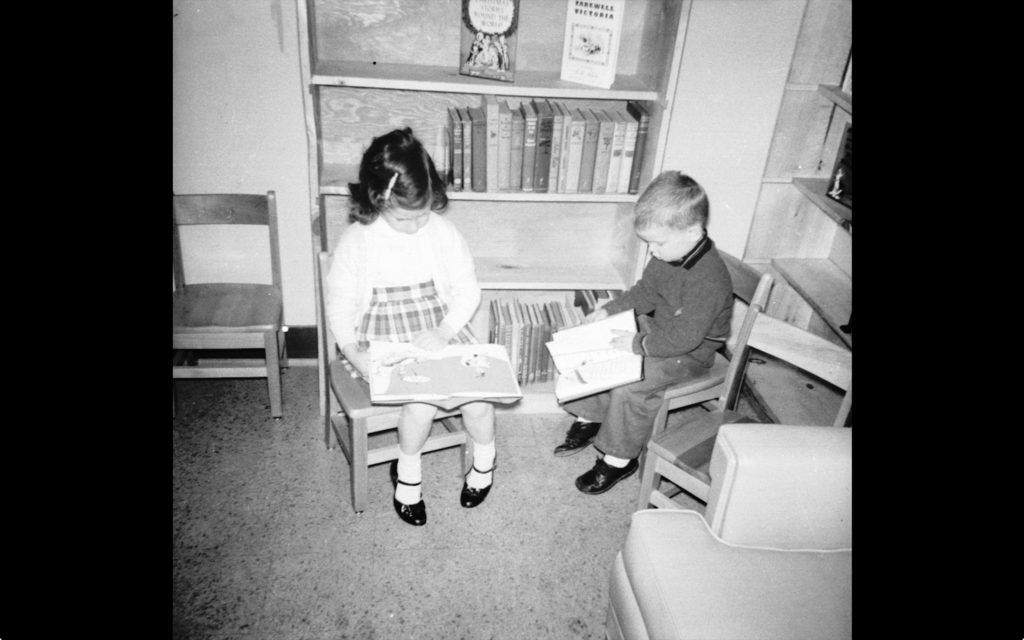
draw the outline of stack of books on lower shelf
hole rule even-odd
[[[608,302],[618,297],[623,292],[610,290],[576,290],[574,298],[574,305],[581,310],[584,315],[588,315],[601,308]]]
[[[565,298],[539,302],[524,302],[515,297],[495,299],[490,302],[488,337],[490,343],[504,345],[508,352],[512,367],[520,384],[525,385],[555,381],[558,372],[545,345],[552,339],[552,334],[563,329],[582,324],[584,317],[617,296],[619,292],[600,290],[586,290],[565,294]]]
[[[649,113],[639,102],[629,101],[625,107],[603,109],[593,108],[570,108],[560,102],[532,99],[514,107],[492,95],[482,95],[479,106],[448,107],[445,157],[439,162],[453,191],[556,193],[637,194],[649,126]]]

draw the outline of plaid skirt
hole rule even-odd
[[[368,347],[370,341],[409,342],[420,332],[437,327],[448,313],[447,306],[440,297],[432,280],[408,286],[374,288],[369,307],[362,319],[357,335],[360,347]],[[475,344],[479,343],[467,324],[449,342],[449,344]]]

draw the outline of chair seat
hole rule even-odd
[[[694,475],[705,483],[710,484],[708,470],[717,434],[723,424],[738,423],[754,423],[758,421],[734,411],[728,410],[724,412],[718,411],[699,414],[683,423],[665,431],[652,438],[648,445],[649,451]]]
[[[178,291],[173,292],[173,333],[215,333],[264,332],[280,330],[283,311],[281,296],[273,285],[205,283],[185,286]]]
[[[729,366],[729,361],[716,351],[714,364],[701,377],[670,388],[666,391],[665,398],[670,401],[676,397],[693,394],[699,391],[716,387],[724,383]],[[678,407],[672,406],[673,409]]]
[[[623,567],[649,638],[804,638],[811,639],[852,637],[852,550],[787,550],[729,544],[712,534],[703,518],[696,512],[661,509],[635,512],[622,552]]]

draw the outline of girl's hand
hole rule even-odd
[[[346,348],[342,352],[349,361],[364,378],[368,378],[370,370],[370,357],[368,351],[356,348]]]
[[[428,351],[436,351],[444,348],[455,334],[451,329],[442,323],[440,326],[420,333],[412,340],[412,345]]]
[[[608,317],[608,312],[602,308],[586,316],[583,321],[583,324],[588,324],[602,320]]]
[[[636,333],[622,330],[613,329],[612,332],[617,336],[610,343],[612,348],[615,349],[627,351],[631,353],[633,352],[632,344]]]

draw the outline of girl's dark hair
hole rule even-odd
[[[406,209],[420,209],[429,202],[431,210],[440,211],[446,208],[448,200],[444,183],[439,175],[431,158],[421,143],[413,134],[411,128],[405,127],[374,139],[364,154],[359,172],[359,183],[349,183],[350,201],[349,221],[368,224],[376,219],[380,213],[395,204]],[[394,177],[394,185],[388,193],[389,185]]]

